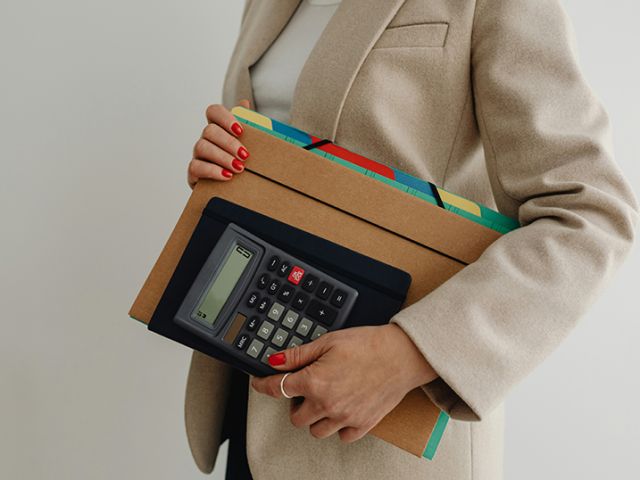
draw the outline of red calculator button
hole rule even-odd
[[[302,278],[304,274],[304,269],[298,266],[293,266],[290,272],[287,280],[293,284],[298,285]]]

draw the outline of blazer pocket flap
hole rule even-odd
[[[375,44],[373,48],[415,47],[442,47],[445,45],[449,24],[444,22],[438,22],[436,23],[427,23],[389,27],[384,31]]]

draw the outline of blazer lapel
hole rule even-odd
[[[352,82],[372,46],[405,0],[343,0],[321,34],[305,63],[296,84],[293,94],[290,123],[317,136],[334,140],[342,107]],[[260,0],[253,2],[246,23],[247,34],[238,53],[240,66],[237,81],[237,98],[248,98],[254,106],[249,68],[260,59],[282,31],[302,0]]]
[[[302,0],[256,0],[252,6],[255,9],[250,12],[252,16],[251,34],[245,55],[245,61],[247,70],[259,60],[272,44],[282,31]]]
[[[343,105],[353,80],[375,41],[379,37],[405,0],[343,0],[322,33],[303,67],[294,91],[290,118],[291,124],[320,137],[334,141],[338,122]]]

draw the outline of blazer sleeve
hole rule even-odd
[[[522,227],[495,240],[482,255],[425,297],[401,311],[390,320],[405,331],[441,377],[421,387],[440,408],[459,420],[480,420],[503,401],[508,391],[551,353],[576,324],[632,248],[638,218],[638,202],[613,158],[608,116],[582,76],[575,56],[573,30],[558,0],[478,0],[472,36],[471,65],[475,112],[483,145],[491,187],[500,211],[518,218]]]

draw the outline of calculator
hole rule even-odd
[[[358,298],[358,290],[278,248],[234,223],[228,223],[222,234],[197,275],[173,319],[178,324],[238,360],[240,369],[255,376],[277,373],[268,363],[268,358],[272,353],[313,341],[325,333],[342,328]]]

